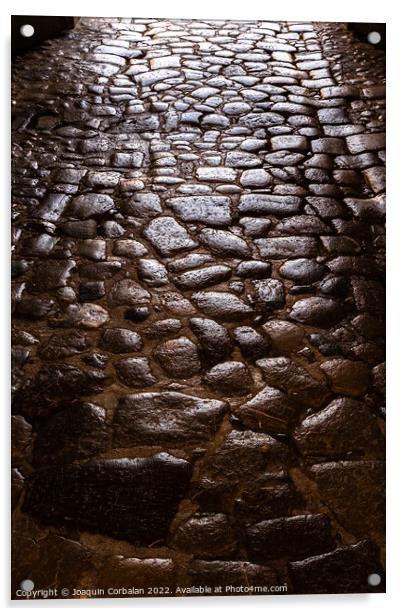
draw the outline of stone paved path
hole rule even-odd
[[[384,513],[383,459],[384,381],[383,286],[384,254],[384,59],[382,52],[357,41],[338,24],[198,21],[139,19],[83,19],[77,29],[16,61],[13,70],[13,418],[14,590],[27,577],[43,588],[169,587],[199,585],[287,585],[288,592],[370,592],[367,576],[382,569]]]

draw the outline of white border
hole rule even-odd
[[[3,72],[1,103],[3,163],[1,167],[2,206],[0,210],[1,220],[1,257],[0,264],[3,282],[0,325],[2,346],[4,357],[0,372],[3,398],[2,416],[7,418],[9,399],[9,352],[8,345],[10,321],[8,316],[9,276],[9,200],[10,196],[9,145],[10,14],[124,16],[165,18],[243,19],[387,22],[387,109],[388,119],[387,146],[388,156],[387,177],[388,210],[387,269],[388,288],[387,297],[388,362],[388,417],[387,444],[389,470],[387,476],[387,595],[348,595],[212,598],[91,600],[78,603],[74,601],[46,601],[24,602],[9,601],[9,552],[3,548],[9,545],[9,514],[8,477],[3,473],[2,491],[1,526],[3,537],[1,555],[0,597],[4,607],[24,614],[26,610],[65,609],[78,614],[90,609],[129,609],[141,614],[171,613],[191,610],[192,615],[202,614],[211,609],[229,609],[235,615],[251,609],[256,614],[265,614],[270,610],[300,616],[315,614],[337,615],[341,612],[378,616],[379,609],[386,614],[396,607],[399,597],[402,546],[401,537],[401,491],[398,453],[401,449],[402,429],[402,411],[397,405],[401,376],[401,286],[399,274],[401,267],[402,222],[401,167],[402,132],[400,119],[402,115],[402,45],[402,19],[394,1],[384,0],[380,2],[361,2],[349,0],[316,1],[288,0],[270,5],[267,0],[249,0],[236,4],[234,0],[201,0],[195,1],[161,0],[137,4],[133,1],[116,0],[109,4],[96,2],[72,0],[61,6],[49,0],[23,1],[6,1],[2,4],[0,26],[2,30]],[[9,462],[8,422],[5,418],[1,431],[2,442],[3,470],[7,471]]]

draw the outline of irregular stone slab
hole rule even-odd
[[[386,200],[385,195],[378,195],[378,196],[366,199],[350,198],[345,198],[345,203],[354,216],[363,220],[364,221],[383,221],[386,213]]]
[[[215,167],[198,167],[196,171],[196,175],[199,180],[213,181],[230,182],[234,181],[236,179],[237,175],[236,171],[233,168],[221,166]]]
[[[384,592],[385,587],[383,579],[378,587],[373,587],[368,582],[369,576],[373,573],[378,573],[383,578],[382,568],[379,561],[378,548],[370,541],[363,541],[346,547],[339,548],[329,553],[311,557],[304,560],[292,562],[289,567],[292,581],[295,592],[304,594],[353,593],[361,593]]]
[[[240,119],[241,124],[246,127],[252,129],[261,128],[265,128],[271,126],[275,126],[283,124],[285,120],[283,116],[277,113],[267,112],[263,112],[259,113],[251,113],[247,114]]]
[[[146,72],[135,75],[134,80],[142,86],[150,86],[160,81],[164,81],[179,76],[180,72],[176,70],[168,69],[159,69]]]
[[[123,210],[129,214],[136,216],[142,219],[152,218],[163,212],[160,202],[160,198],[156,193],[144,192],[139,192],[129,199],[128,202],[123,204]]]
[[[279,234],[294,235],[321,235],[331,233],[331,228],[328,226],[316,216],[300,215],[283,219],[275,225],[275,232]],[[338,240],[338,236],[334,239]]]
[[[247,523],[254,523],[265,519],[269,519],[292,515],[293,511],[304,507],[304,502],[300,493],[296,491],[295,485],[288,474],[282,470],[277,472],[263,472],[246,484],[240,495],[235,501],[235,515],[240,517]]]
[[[334,545],[330,520],[325,514],[316,514],[314,515],[301,515],[262,521],[246,529],[247,548],[250,560],[259,563],[263,563],[283,557],[288,558],[298,558],[329,551]]]
[[[340,303],[334,300],[320,297],[312,297],[296,301],[289,315],[290,318],[301,323],[311,325],[316,325],[324,327],[329,327],[340,321],[344,315],[343,307]]]
[[[277,357],[275,358],[265,358],[261,359],[256,362],[257,366],[262,370],[264,377],[268,385],[282,390],[294,401],[304,406],[316,408],[321,408],[328,400],[330,393],[325,384],[317,380],[306,370],[301,366],[289,358],[283,357]]]
[[[239,210],[240,213],[249,213],[267,215],[285,216],[291,214],[297,213],[300,208],[301,200],[299,197],[291,196],[286,196],[272,195],[264,193],[250,193],[248,194],[244,194],[240,197]]]
[[[310,470],[317,484],[323,501],[333,512],[340,524],[349,532],[359,538],[372,538],[377,541],[381,541],[385,531],[385,463],[381,461],[342,461],[313,465]]]
[[[130,258],[135,258],[143,256],[149,252],[142,243],[135,240],[123,239],[121,240],[116,240],[113,244],[113,254],[118,256],[122,256]]]
[[[196,515],[185,522],[178,528],[171,542],[172,547],[180,551],[190,553],[197,557],[222,557],[229,556],[234,553],[237,543],[235,532],[231,525],[228,517],[221,513],[212,515],[208,514]]]
[[[67,221],[61,224],[58,228],[62,234],[64,234],[70,237],[86,239],[84,238],[94,238],[97,233],[97,225],[96,220],[90,219],[83,221]]]
[[[66,286],[68,280],[71,275],[70,272],[76,267],[76,262],[72,260],[49,260],[45,261],[39,261],[33,272],[27,287],[28,290],[34,292],[44,292]]]
[[[317,241],[315,238],[294,236],[288,236],[286,237],[278,237],[258,239],[255,242],[259,250],[262,257],[277,259],[283,259],[295,257],[312,257],[316,256],[318,249]]]
[[[271,183],[272,179],[271,175],[263,169],[248,169],[241,174],[240,180],[240,184],[245,187],[252,187],[250,188],[259,187],[264,187]]]
[[[294,135],[281,135],[277,136],[271,137],[271,146],[273,150],[284,150],[307,151],[309,148],[309,142],[307,138],[302,136]]]
[[[273,569],[243,561],[209,561],[196,559],[192,561],[189,566],[188,573],[191,584],[196,585],[202,584],[213,588],[218,585],[222,587],[222,594],[248,594],[240,590],[236,593],[236,589],[244,588],[254,586],[263,586],[270,587],[277,583],[277,574]],[[254,593],[250,589],[250,594]]]
[[[213,254],[224,257],[228,256],[240,258],[243,257],[249,257],[251,253],[250,249],[245,241],[240,237],[230,232],[221,230],[209,229],[203,229],[200,234],[200,242],[208,246]]]
[[[201,348],[201,357],[209,363],[216,363],[226,358],[232,352],[233,346],[230,336],[226,328],[214,321],[209,319],[199,318],[192,318],[189,322],[192,330],[196,336]]]
[[[366,363],[359,361],[353,361],[346,359],[332,359],[320,364],[320,367],[327,377],[330,386],[333,392],[353,396],[363,396],[366,391],[369,384],[369,369]]]
[[[301,327],[287,321],[279,320],[270,320],[261,327],[268,336],[271,341],[274,350],[279,351],[277,352],[287,354],[301,348],[303,343],[304,331]]]
[[[381,150],[385,149],[385,133],[368,133],[364,134],[351,135],[346,138],[346,143],[349,150],[352,154],[359,154],[363,152]]]
[[[297,259],[289,261],[282,265],[279,271],[282,276],[299,284],[309,284],[319,280],[326,274],[326,268],[322,265],[313,260],[305,259]]]
[[[68,195],[56,193],[49,193],[46,197],[41,205],[37,211],[33,213],[33,218],[39,218],[43,220],[55,223],[62,217],[63,213],[67,206],[71,198]]]
[[[104,408],[88,402],[76,402],[63,406],[50,416],[42,423],[35,440],[34,455],[35,464],[40,466],[58,464],[91,457],[106,449],[108,445],[108,439],[106,427],[106,412]]]
[[[241,261],[236,269],[236,275],[242,278],[248,278],[257,279],[264,278],[270,275],[272,268],[270,263],[263,261],[251,260],[253,261]]]
[[[187,197],[177,197],[166,200],[167,205],[172,208],[179,219],[185,222],[199,222],[214,226],[229,226],[231,222],[230,200],[229,197],[213,196],[191,196]]]
[[[296,423],[299,411],[294,401],[280,390],[270,387],[264,387],[258,394],[241,406],[234,410],[234,416],[238,418],[244,426],[250,429],[275,435],[280,434],[288,434]]]
[[[141,281],[152,287],[158,287],[166,285],[169,281],[168,277],[168,273],[166,267],[156,259],[138,259],[138,275]]]
[[[110,195],[89,193],[80,196],[73,199],[69,209],[71,215],[81,219],[87,219],[92,217],[101,216],[114,208],[114,202]]]
[[[212,389],[228,395],[243,395],[249,393],[253,386],[252,378],[246,365],[237,361],[229,361],[223,363],[217,364],[206,373],[204,377],[204,382]]]
[[[255,290],[256,309],[264,313],[284,307],[285,301],[285,293],[283,284],[280,280],[274,279],[265,279],[263,280],[253,281],[253,285]]]
[[[118,306],[123,305],[134,306],[140,304],[148,303],[151,297],[148,291],[133,280],[129,279],[123,279],[115,284],[112,288],[109,295],[109,304],[112,306]]]
[[[131,447],[137,445],[148,445],[183,446],[187,444],[195,444],[208,441],[218,429],[221,418],[227,410],[227,405],[222,401],[211,399],[205,399],[176,392],[155,392],[134,394],[122,397],[116,412],[114,426],[114,438],[116,445],[123,447]]]
[[[23,505],[24,512],[28,513],[44,523],[92,532],[130,541],[140,545],[147,545],[155,541],[165,539],[170,522],[188,487],[191,474],[191,465],[184,460],[172,457],[164,452],[148,458],[120,459],[105,460],[78,465],[73,464],[44,468],[33,475]],[[81,496],[85,485],[85,499]]]
[[[371,457],[376,458],[383,454],[384,439],[375,416],[371,413],[363,403],[346,397],[334,399],[326,408],[318,412],[307,416],[295,430],[293,437],[297,447],[304,457],[335,459],[333,458],[343,459]]]
[[[232,151],[234,152],[229,152],[226,156],[226,163],[229,167],[238,168],[249,168],[256,167],[261,165],[261,159],[256,155],[246,152]]]
[[[231,274],[231,270],[228,266],[217,265],[193,270],[180,275],[173,278],[174,283],[179,289],[186,290],[192,290],[201,289],[213,285],[215,285],[230,278]]]
[[[206,313],[209,316],[230,321],[234,319],[241,319],[253,314],[253,309],[239,298],[233,294],[224,292],[201,292],[203,291],[192,294],[191,298],[195,303],[199,309]]]
[[[60,359],[82,353],[88,348],[88,343],[84,335],[74,331],[73,333],[61,335],[52,335],[39,349],[39,355],[45,359],[51,360]]]
[[[200,371],[201,367],[198,356],[197,347],[191,340],[185,337],[181,337],[176,339],[164,342],[157,347],[154,353],[155,357],[161,365],[165,372],[171,376],[181,378],[186,378],[192,376]]]
[[[143,232],[145,236],[162,256],[172,256],[178,252],[196,247],[197,243],[190,237],[185,228],[176,222],[174,218],[168,217],[159,217],[150,222]]]
[[[106,323],[110,317],[108,311],[98,304],[86,303],[84,304],[72,304],[67,307],[64,314],[61,318],[61,321],[65,321],[65,326],[73,325],[87,329],[97,329]]]

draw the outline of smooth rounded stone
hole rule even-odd
[[[240,262],[235,271],[236,275],[242,278],[253,278],[251,279],[265,278],[271,274],[272,269],[271,264],[264,261],[252,260],[254,261],[244,261]]]
[[[287,261],[282,265],[279,271],[282,276],[295,282],[300,284],[316,282],[322,278],[326,272],[326,267],[320,264],[315,261],[307,259],[294,259],[296,260]]]
[[[247,193],[240,196],[239,209],[239,213],[248,213],[262,215],[267,215],[284,216],[298,212],[301,204],[301,199],[296,196],[281,196],[264,193]]]
[[[271,320],[262,325],[262,328],[269,338],[272,344],[274,350],[280,353],[291,353],[303,346],[304,330],[300,327],[287,321],[279,320]]]
[[[265,387],[254,397],[234,410],[234,416],[241,421],[244,426],[252,430],[259,432],[266,432],[273,435],[282,434],[289,434],[297,421],[299,413],[298,407],[292,399],[278,389],[270,387]]]
[[[201,368],[197,347],[191,340],[183,336],[182,337],[164,342],[157,347],[154,352],[155,357],[161,365],[164,371],[170,376],[180,378],[188,378],[200,372]]]
[[[229,167],[218,166],[216,167],[198,167],[196,171],[196,176],[199,180],[210,181],[215,181],[230,182],[236,179],[237,175],[236,171]]]
[[[264,313],[268,311],[275,310],[283,307],[285,303],[285,292],[283,283],[279,280],[273,279],[265,279],[263,280],[253,281],[253,286],[255,290],[255,299],[256,309]]]
[[[351,135],[346,138],[346,144],[349,151],[353,154],[359,154],[363,152],[379,150],[385,149],[385,133],[369,133],[365,134],[361,134]]]
[[[129,357],[113,363],[116,370],[118,377],[123,384],[129,387],[141,388],[150,386],[156,383],[158,381],[152,373],[148,359],[144,357],[137,358]]]
[[[319,381],[301,365],[286,357],[262,358],[256,362],[257,367],[261,369],[265,380],[269,386],[282,390],[297,403],[307,407],[320,408],[327,402],[331,394],[326,385],[323,375]]]
[[[87,531],[133,542],[145,546],[165,539],[171,521],[175,514],[179,504],[188,488],[191,476],[191,465],[185,460],[173,457],[166,453],[159,453],[151,457],[141,458],[108,459],[80,464],[71,464],[46,467],[36,473],[24,500],[23,510],[42,522],[56,527],[63,526],[73,529]],[[82,498],[82,485],[86,486],[86,497]]]
[[[240,101],[236,101],[232,102],[228,102],[223,105],[222,110],[225,114],[230,115],[240,115],[247,112],[251,110],[251,106],[247,103]]]
[[[135,445],[152,445],[156,443],[174,447],[200,443],[210,440],[219,428],[220,421],[228,409],[227,404],[219,400],[207,398],[201,398],[176,392],[167,392],[161,391],[132,394],[121,398],[115,415],[114,425],[115,445],[122,447],[131,447]]]
[[[113,254],[119,256],[123,256],[129,258],[135,258],[144,256],[148,251],[143,244],[135,240],[125,239],[120,240],[116,240],[113,244]]]
[[[196,89],[191,92],[191,96],[197,98],[201,99],[205,99],[211,96],[213,96],[220,93],[220,89],[213,87],[201,87]]]
[[[162,209],[159,195],[149,192],[138,192],[133,196],[124,204],[122,209],[128,214],[144,219],[152,218],[162,213]]]
[[[240,184],[245,187],[264,187],[271,183],[272,179],[271,175],[267,173],[264,169],[250,169],[243,172],[240,178]]]
[[[118,354],[138,351],[142,349],[142,342],[141,337],[138,333],[128,329],[120,328],[107,328],[103,333],[99,343],[101,348],[110,352]]]
[[[11,418],[12,456],[12,464],[18,465],[19,464],[30,458],[30,451],[32,440],[32,434],[33,430],[31,424],[27,422],[25,418],[19,415],[13,415]]]
[[[114,208],[114,200],[108,195],[102,194],[88,193],[74,198],[69,208],[70,214],[75,217],[82,219],[87,219],[93,217],[101,216],[108,212]]]
[[[301,323],[309,325],[316,325],[324,327],[329,327],[340,321],[344,315],[344,309],[342,305],[335,300],[319,297],[309,297],[311,298],[302,299],[295,302],[289,315],[290,318]]]
[[[321,513],[294,516],[262,521],[246,528],[246,534],[247,550],[250,558],[253,562],[262,563],[280,558],[295,559],[330,551],[334,546],[330,519],[327,515]]]
[[[207,263],[212,263],[215,261],[211,255],[202,253],[193,253],[171,261],[167,264],[167,269],[171,272],[175,273],[184,271],[188,269],[199,267]]]
[[[251,129],[264,128],[283,124],[285,120],[283,116],[277,113],[267,112],[261,112],[259,113],[250,113],[242,117],[240,121],[242,125],[247,127]]]
[[[325,356],[343,355],[342,350],[333,338],[319,334],[309,334],[307,337],[309,341],[313,346],[317,348],[320,353]]]
[[[320,281],[319,288],[320,292],[333,298],[345,298],[350,292],[350,286],[349,282],[347,278],[342,276],[329,276]]]
[[[250,249],[245,241],[240,237],[228,231],[211,229],[206,228],[202,230],[199,236],[201,243],[207,246],[213,254],[223,257],[238,257],[236,258],[249,257],[251,254]]]
[[[137,588],[151,588],[174,587],[176,578],[176,568],[173,560],[169,558],[140,558],[126,557],[119,555],[113,555],[104,559],[98,571],[95,584],[97,589],[104,589],[105,593],[111,588],[131,588],[134,578]]]
[[[374,543],[366,540],[346,547],[340,547],[331,552],[315,556],[302,560],[290,563],[289,568],[293,587],[295,592],[305,594],[360,593],[384,592],[384,582],[375,588],[369,584],[369,576],[374,572],[378,572],[382,577],[382,568],[379,560],[378,549]]]
[[[209,316],[227,321],[242,319],[254,313],[253,309],[243,301],[231,293],[221,292],[206,292],[201,291],[193,294],[191,298],[200,310],[204,312]]]
[[[137,323],[140,323],[146,320],[150,316],[151,312],[148,306],[135,306],[124,311],[124,319]]]
[[[309,142],[307,138],[303,136],[293,135],[281,135],[279,136],[275,136],[270,138],[271,146],[272,150],[276,151],[281,150],[307,151],[309,148]]]
[[[253,154],[246,152],[234,151],[226,153],[226,165],[230,167],[237,168],[249,168],[256,167],[261,165],[261,159],[257,156]]]
[[[49,300],[32,297],[34,298],[20,300],[16,305],[14,314],[16,318],[25,319],[31,321],[39,320],[45,317],[51,310],[54,305],[54,300]]]
[[[68,221],[61,224],[58,228],[60,232],[68,236],[76,238],[82,238],[82,239],[95,237],[97,234],[97,224],[95,220],[91,219],[90,220],[76,221]]]
[[[359,361],[353,361],[346,359],[332,359],[325,362],[320,365],[321,370],[325,373],[332,391],[336,393],[353,396],[363,396],[365,393],[369,384],[369,369],[366,363]]]
[[[110,261],[94,263],[86,263],[79,266],[79,276],[86,279],[93,280],[103,280],[111,278],[115,276],[121,269],[123,265],[118,261],[114,261],[112,260]]]
[[[167,205],[172,208],[177,217],[182,221],[192,223],[199,222],[214,226],[229,226],[232,220],[230,206],[230,198],[222,196],[189,196],[185,197],[179,197],[171,198],[166,200]]]
[[[191,562],[187,571],[190,579],[190,583],[194,585],[202,584],[213,588],[217,585],[221,586],[223,595],[246,594],[244,588],[250,588],[254,586],[262,586],[269,587],[277,584],[277,574],[273,569],[266,567],[243,561],[238,561],[216,560],[214,561],[194,559]]]
[[[108,301],[111,306],[135,306],[138,304],[148,303],[151,297],[149,292],[133,280],[127,278],[119,281],[114,285],[110,291]]]
[[[81,256],[97,261],[106,259],[106,243],[104,240],[100,240],[84,239],[79,244],[79,251]]]
[[[150,286],[157,287],[165,285],[169,282],[167,268],[161,263],[155,259],[138,259],[138,275],[140,280],[144,282]]]
[[[143,330],[142,331],[142,335],[150,339],[157,339],[168,336],[179,332],[182,326],[181,321],[177,319],[161,319],[163,320],[156,321]]]
[[[364,403],[345,397],[341,397],[334,400],[321,411],[307,416],[295,430],[293,436],[297,448],[305,458],[330,460],[337,459],[360,459],[368,457],[382,457],[384,453],[384,438],[374,414],[370,412]]]
[[[90,301],[102,298],[106,293],[105,289],[105,285],[103,281],[88,281],[84,282],[79,282],[79,298],[80,302]]]
[[[247,138],[241,143],[240,148],[241,150],[249,152],[253,152],[258,151],[263,148],[266,147],[267,143],[265,139],[251,138]]]
[[[109,320],[110,316],[107,310],[98,304],[88,303],[83,304],[70,304],[65,311],[65,316],[66,324],[69,323],[78,327],[82,327],[86,329],[96,329],[102,326]]]
[[[237,545],[236,535],[228,517],[224,514],[218,513],[216,514],[197,514],[179,526],[174,535],[171,542],[171,546],[179,551],[189,553],[197,557],[206,557],[211,558],[230,556],[235,552]]]
[[[255,360],[268,355],[271,346],[267,338],[266,338],[250,326],[241,326],[233,329],[233,335],[236,342],[239,346],[242,354],[246,359]]]
[[[271,227],[272,223],[271,219],[265,218],[241,217],[239,223],[243,228],[246,235],[253,238],[260,237],[265,237]]]
[[[350,461],[330,462],[313,465],[310,469],[311,474],[315,481],[322,496],[328,506],[344,529],[358,538],[364,538],[370,535],[379,539],[384,536],[385,526],[385,462],[376,460],[366,460],[362,461]]]
[[[104,408],[88,402],[74,402],[57,409],[55,413],[44,420],[35,440],[34,455],[35,464],[40,466],[52,464],[56,461],[60,463],[91,457],[106,449],[108,445],[108,439],[106,427],[106,412]]]
[[[147,226],[143,232],[144,236],[156,249],[162,256],[171,256],[178,252],[197,247],[198,244],[193,240],[182,225],[178,224],[174,218],[164,216],[153,219]]]
[[[107,238],[115,238],[120,237],[124,235],[125,231],[124,227],[115,221],[109,220],[111,221],[105,221],[101,226],[101,235]]]
[[[223,128],[227,128],[230,124],[230,120],[225,115],[209,113],[202,118],[201,123],[204,126],[218,127]]]
[[[230,278],[231,274],[231,270],[228,266],[217,265],[199,269],[195,269],[174,277],[173,280],[174,284],[181,290],[195,290],[218,284]]]
[[[21,254],[28,256],[46,256],[50,254],[54,247],[57,241],[57,239],[46,233],[41,233],[41,234],[29,237],[24,240],[21,250]]]
[[[189,322],[191,329],[195,335],[201,348],[201,357],[208,363],[216,363],[223,360],[231,354],[233,348],[233,344],[227,329],[213,320],[201,318],[191,318]]]
[[[119,182],[120,178],[120,173],[116,172],[104,171],[90,171],[86,177],[86,183],[90,186],[100,186],[106,188],[112,188],[116,186]]]
[[[207,372],[203,379],[207,386],[214,390],[226,395],[244,395],[250,392],[253,387],[253,381],[250,373],[246,365],[240,362],[234,361],[229,361],[215,365]]]

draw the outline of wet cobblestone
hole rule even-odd
[[[28,577],[49,588],[123,586],[138,578],[143,585],[287,583],[289,592],[371,592],[366,576],[384,571],[384,331],[385,101],[383,52],[356,40],[341,24],[234,21],[82,18],[76,29],[17,59],[13,66],[12,92],[13,266],[13,589]]]

